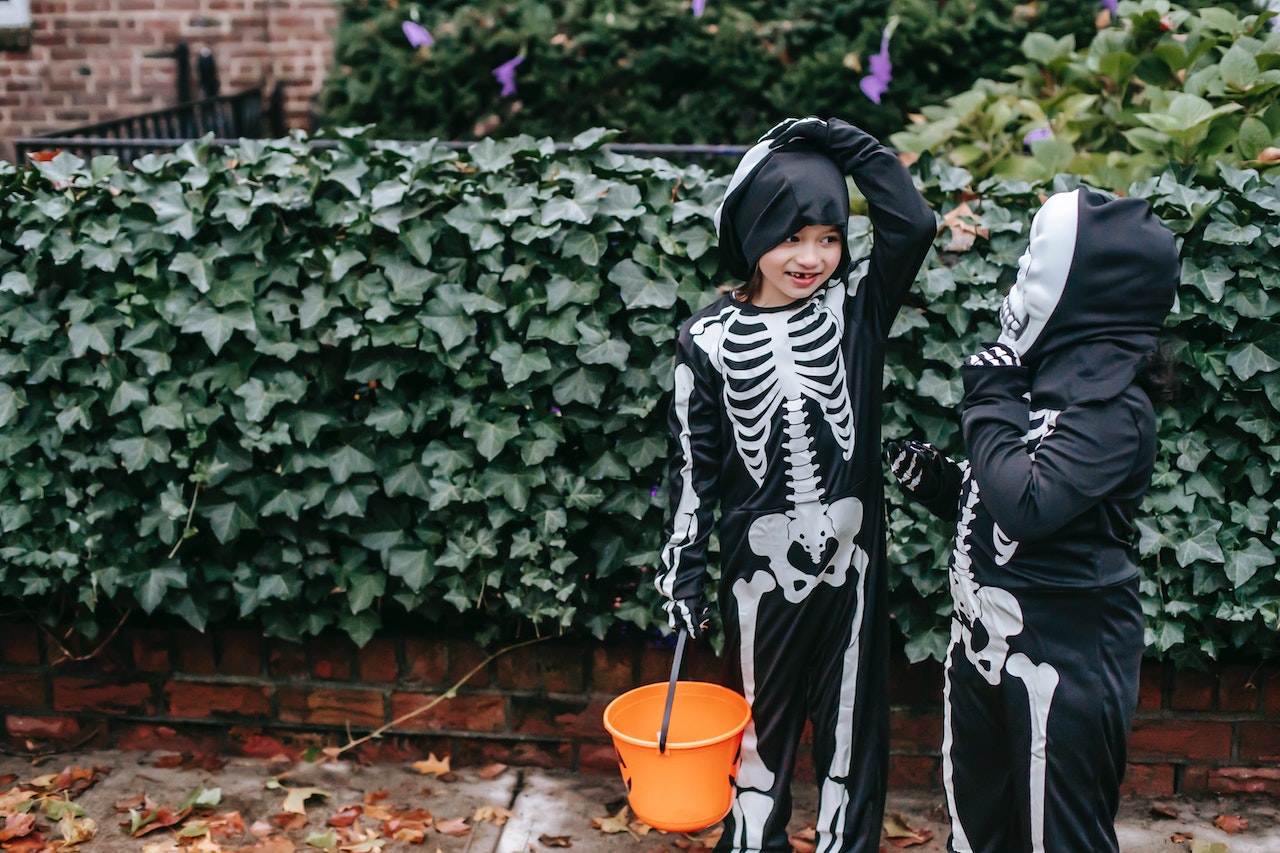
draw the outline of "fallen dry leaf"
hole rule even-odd
[[[1182,843],[1190,841],[1194,839],[1194,835],[1186,832],[1176,832],[1170,837],[1170,841],[1174,843]]]
[[[455,818],[442,821],[437,821],[434,825],[435,829],[442,834],[453,836],[460,836],[468,834],[471,830],[471,826],[467,824],[464,818]]]
[[[351,825],[363,812],[363,807],[359,805],[353,805],[345,808],[329,818],[327,822],[328,826],[341,827],[346,827]]]
[[[1224,842],[1212,841],[1196,838],[1192,840],[1190,849],[1191,853],[1229,853],[1229,848]]]
[[[884,829],[890,843],[900,848],[908,847],[926,843],[932,839],[933,835],[932,831],[927,829],[917,829],[910,826],[900,814],[893,814],[885,817],[883,824]]]
[[[637,818],[627,823],[627,829],[634,837],[638,837],[646,835],[651,831],[652,827]]]
[[[790,844],[794,853],[813,853],[816,849],[816,828],[810,824],[789,837]]]
[[[299,814],[306,815],[305,802],[312,797],[316,796],[329,798],[329,793],[319,788],[311,787],[290,788],[279,786],[288,792],[282,807],[284,811]]]
[[[289,812],[283,812],[272,816],[269,821],[279,829],[286,831],[291,831],[303,828],[309,823],[308,819],[306,815]]]
[[[10,841],[27,835],[35,829],[36,813],[10,813],[4,816],[4,824],[0,831],[0,843],[5,843]]]
[[[571,836],[566,835],[560,836],[555,836],[544,834],[539,836],[538,842],[545,846],[552,848],[568,848],[572,847]]]
[[[724,825],[721,823],[712,827],[693,839],[700,845],[712,849],[716,848],[724,830]]]
[[[477,773],[480,778],[488,780],[495,778],[507,769],[508,765],[498,762],[493,762],[481,768]]]
[[[92,818],[76,818],[68,811],[58,823],[58,830],[65,844],[64,848],[80,844],[93,838],[97,831],[97,824]]]
[[[1229,815],[1223,814],[1215,817],[1213,821],[1213,825],[1222,831],[1228,834],[1233,835],[1248,829],[1249,824],[1248,819],[1240,817],[1239,815]]]
[[[629,807],[625,805],[615,814],[605,818],[591,818],[591,825],[606,834],[614,834],[624,832],[629,832]]]
[[[482,821],[489,821],[499,826],[503,825],[512,817],[514,817],[514,813],[502,807],[486,805],[479,807],[473,815],[472,819],[472,823],[478,823]]]
[[[1158,804],[1153,804],[1150,808],[1150,813],[1154,818],[1161,819],[1178,819],[1178,812],[1170,806]]]
[[[380,802],[390,796],[390,791],[384,790],[367,792],[362,801],[367,805],[369,805]]]
[[[274,833],[276,829],[273,825],[266,821],[260,819],[255,821],[248,829],[250,833],[256,836],[262,837],[270,835]]]
[[[226,838],[237,837],[245,832],[245,826],[243,818],[239,811],[230,811],[218,814],[205,820],[211,837]]]
[[[247,848],[242,849],[239,853],[294,853],[295,845],[289,838],[281,836],[266,838]]]
[[[18,778],[17,774],[11,773],[0,774],[0,786],[12,785]]]
[[[451,773],[450,764],[450,756],[446,755],[443,759],[437,758],[434,753],[430,753],[428,759],[416,761],[411,764],[411,767],[423,775],[432,774],[438,777]]]
[[[978,237],[985,239],[989,236],[988,230],[978,225],[979,218],[972,210],[967,202],[963,202],[943,216],[943,226],[951,229],[951,238],[946,248],[948,252],[961,252],[968,251],[974,244]]]

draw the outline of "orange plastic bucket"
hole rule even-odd
[[[658,749],[669,685],[658,683],[636,688],[615,698],[604,710],[603,722],[613,739],[633,815],[654,828],[675,833],[702,830],[723,819],[732,805],[734,779],[738,772],[742,734],[750,719],[750,707],[742,695],[711,682],[676,682],[664,752]]]

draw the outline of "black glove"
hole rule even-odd
[[[801,119],[788,119],[781,122],[763,136],[762,140],[771,139],[770,148],[779,148],[799,139],[827,154],[847,174],[853,172],[856,167],[876,152],[885,150],[875,138],[861,129],[838,118],[824,120],[814,117]]]
[[[1019,356],[1011,347],[1004,343],[998,342],[989,346],[985,349],[968,357],[966,367],[1016,367],[1021,365]]]
[[[944,471],[950,460],[930,444],[908,439],[887,441],[885,445],[885,453],[891,472],[898,481],[902,490],[912,497],[921,500],[928,500],[938,495],[943,485]]]
[[[668,616],[668,625],[676,631],[686,631],[692,639],[699,639],[710,625],[710,610],[703,597],[700,595],[695,598],[668,600],[663,606]]]

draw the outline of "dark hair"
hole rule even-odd
[[[1165,345],[1160,343],[1144,357],[1137,376],[1137,381],[1154,404],[1166,404],[1172,402],[1177,396],[1178,377],[1174,361]]]
[[[740,284],[733,287],[733,291],[739,300],[748,303],[759,293],[763,285],[763,276],[758,265],[757,265],[748,279]]]

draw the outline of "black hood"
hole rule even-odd
[[[721,256],[731,275],[745,281],[752,275],[761,256],[804,227],[811,225],[833,225],[846,235],[849,215],[849,195],[844,175],[828,156],[806,145],[793,143],[778,149],[769,149],[770,140],[765,140],[749,150],[738,166],[715,217]],[[842,259],[834,277],[842,279],[847,275],[850,259],[846,239],[842,241]]]
[[[1173,234],[1155,217],[1146,201],[1133,198],[1112,198],[1086,187],[1051,197],[1033,219],[1030,245],[1021,262],[1017,283],[1025,300],[1036,305],[1027,328],[1013,343],[1024,364],[1034,369],[1032,392],[1037,405],[1058,406],[1110,399],[1125,390],[1137,376],[1147,355],[1156,347],[1165,320],[1174,303],[1180,263]]]

